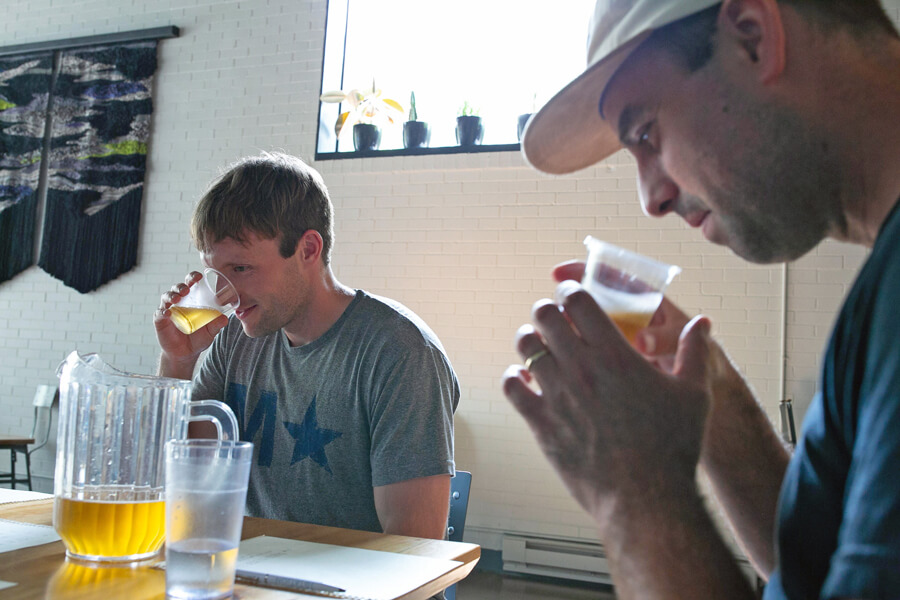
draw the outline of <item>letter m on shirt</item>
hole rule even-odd
[[[258,465],[266,467],[271,465],[273,455],[277,404],[277,393],[262,390],[251,415],[246,417],[247,386],[230,382],[227,387],[226,396],[226,403],[235,410],[239,421],[240,439],[254,442],[259,449],[258,460]],[[260,438],[256,439],[261,426],[262,432]]]

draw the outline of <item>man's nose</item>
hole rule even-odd
[[[679,189],[656,161],[649,163],[639,163],[638,170],[638,185],[639,195],[643,211],[649,216],[661,217],[673,211],[679,194]]]

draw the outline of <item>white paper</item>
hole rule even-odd
[[[15,490],[7,488],[0,488],[0,504],[43,499],[49,499],[54,497],[50,494],[24,490]]]
[[[0,553],[44,544],[60,540],[52,526],[40,525],[0,519]]]
[[[462,564],[457,561],[286,539],[269,536],[260,536],[240,542],[237,569],[308,580],[344,588],[346,595],[377,599],[391,599],[399,597],[428,583]]]
[[[0,590],[6,589],[18,585],[17,583],[4,581],[0,580]]]

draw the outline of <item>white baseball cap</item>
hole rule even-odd
[[[585,71],[560,91],[529,120],[522,139],[522,151],[527,162],[536,169],[551,174],[569,173],[595,164],[619,149],[621,145],[614,125],[602,118],[599,112],[599,103],[607,84],[622,64],[654,30],[719,3],[722,0],[597,0],[588,36],[587,67]]]

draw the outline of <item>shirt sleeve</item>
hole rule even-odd
[[[459,398],[459,386],[448,360],[441,350],[421,337],[401,335],[381,348],[375,362],[374,398],[370,410],[371,458],[372,486],[382,486],[410,479],[454,472],[453,413]]]
[[[849,323],[857,331],[845,333],[844,359],[836,363],[845,367],[841,381],[845,395],[854,399],[851,404],[843,403],[846,413],[838,415],[841,433],[852,440],[850,462],[844,493],[844,508],[835,552],[821,593],[822,598],[858,597],[863,598],[897,598],[900,593],[900,321],[896,314],[896,303],[900,287],[900,266],[888,263],[871,286],[869,295],[862,294],[853,309],[855,323]]]

